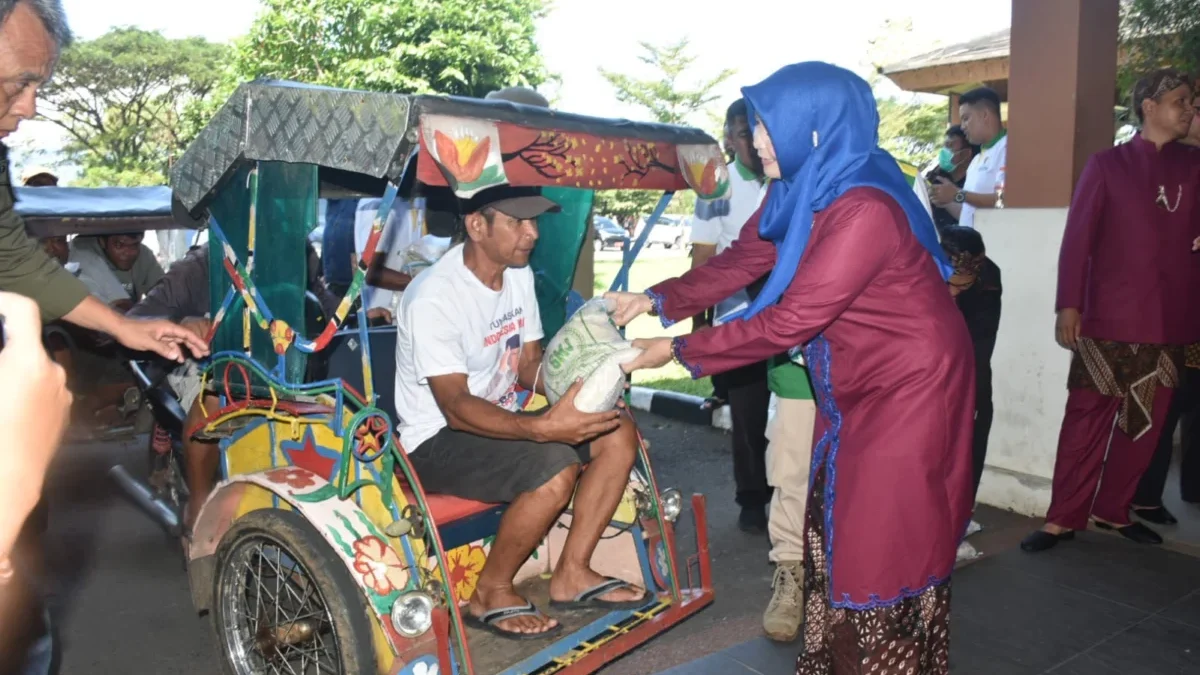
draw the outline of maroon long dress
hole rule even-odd
[[[805,537],[805,646],[797,665],[801,675],[880,673],[947,674],[949,579],[972,508],[973,355],[967,327],[929,253],[917,242],[898,203],[874,188],[854,188],[815,216],[811,236],[794,278],[779,302],[747,321],[735,321],[675,340],[675,356],[696,378],[745,365],[803,345],[821,413],[817,419]],[[758,237],[758,214],[753,216],[734,245],[699,268],[648,290],[665,324],[688,317],[762,276],[776,263],[775,245]]]

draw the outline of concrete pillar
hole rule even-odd
[[[960,105],[960,94],[956,93],[951,93],[948,98],[949,112],[949,124],[953,126],[961,124]]]
[[[1009,89],[1010,111],[1005,203],[1011,208],[1048,208],[1069,206],[1074,185],[1090,155],[1113,145],[1113,93],[1116,84],[1119,0],[1013,0],[1011,38]]]

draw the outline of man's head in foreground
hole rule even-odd
[[[69,44],[71,37],[60,0],[0,0],[0,140],[15,132],[21,122],[36,116],[36,99],[38,88],[48,80],[62,50]]]
[[[542,196],[539,188],[502,185],[484,190],[464,202],[463,210],[465,214],[464,222],[468,246],[477,247],[491,262],[509,267],[525,267],[538,239],[537,218],[545,213],[555,213],[561,210],[557,204]]]

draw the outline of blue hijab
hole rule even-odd
[[[781,179],[773,182],[760,222],[760,236],[777,244],[777,262],[760,294],[742,316],[748,319],[778,301],[792,281],[810,236],[814,215],[830,206],[840,195],[855,187],[874,187],[888,194],[902,206],[914,235],[936,260],[944,279],[954,271],[940,245],[933,222],[891,155],[878,147],[878,114],[875,98],[867,82],[850,71],[824,62],[805,62],[784,67],[759,84],[741,89],[749,108],[752,130],[760,118],[767,128],[777,156]]]

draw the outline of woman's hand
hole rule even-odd
[[[649,296],[640,293],[618,292],[607,292],[604,296],[610,314],[614,322],[619,326],[625,326],[639,316],[648,312],[653,308],[653,304]]]
[[[672,347],[673,338],[663,337],[664,338],[637,339],[633,341],[632,347],[643,350],[639,356],[632,361],[622,365],[622,369],[627,373],[631,373],[637,370],[659,368],[670,362],[673,358]]]

